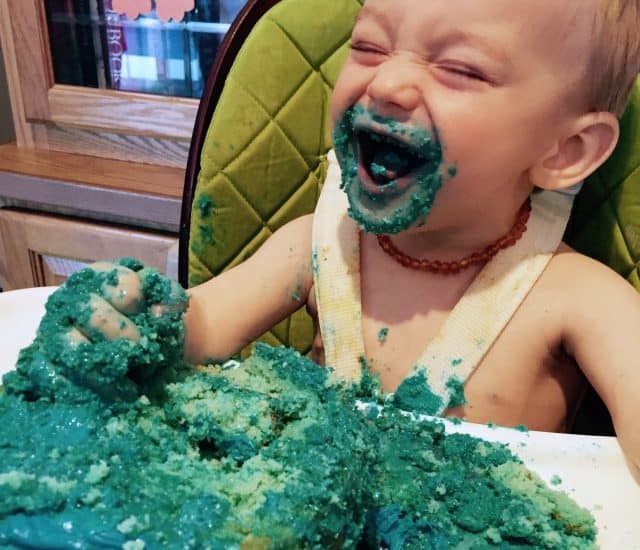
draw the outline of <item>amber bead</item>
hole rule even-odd
[[[522,236],[526,229],[531,210],[531,202],[529,197],[519,210],[516,221],[508,233],[486,247],[480,252],[475,252],[468,256],[459,260],[449,261],[444,261],[414,258],[405,254],[395,246],[388,235],[377,235],[378,242],[383,251],[389,255],[397,262],[406,267],[438,274],[455,274],[473,265],[487,262],[501,250],[514,245]]]

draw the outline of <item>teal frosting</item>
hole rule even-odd
[[[466,400],[464,392],[464,383],[459,379],[455,377],[452,377],[447,381],[446,386],[449,391],[449,401],[447,405],[447,408],[457,407],[466,404]]]
[[[355,105],[347,110],[334,126],[334,146],[342,171],[342,186],[349,199],[349,214],[366,231],[378,234],[395,234],[424,221],[443,182],[442,166],[443,152],[437,133],[426,129],[402,124],[395,120],[364,109],[361,105]],[[388,191],[382,195],[367,193],[361,184],[358,175],[358,166],[363,160],[358,135],[365,132],[372,148],[369,170],[373,176],[390,176],[388,181],[383,179],[381,183]],[[403,174],[412,161],[416,166],[406,176],[413,179],[408,188],[400,190],[394,175],[399,172]],[[387,138],[383,139],[376,133],[369,130],[373,127],[383,127]],[[396,147],[389,142],[404,145]]]
[[[214,205],[213,200],[209,197],[205,195],[200,195],[197,201],[197,207],[201,217],[206,218],[212,214],[214,210]]]
[[[445,385],[448,391],[448,395],[439,395],[433,391],[428,381],[426,369],[418,368],[412,375],[405,378],[394,393],[392,399],[394,404],[399,408],[433,416],[439,416],[446,408],[461,406],[466,403],[463,382],[454,376],[448,379]]]
[[[402,383],[393,400],[387,400],[362,360],[363,379],[359,385],[345,383],[291,349],[257,345],[253,355],[233,369],[214,365],[196,369],[182,362],[182,314],[169,308],[165,316],[134,314],[143,337],[138,343],[96,341],[72,348],[63,336],[74,322],[86,320],[88,296],[118,282],[118,273],[85,270],[52,295],[34,343],[20,354],[17,370],[5,375],[0,393],[0,548],[48,549],[171,548],[204,549],[249,548],[421,549],[426,548],[595,548],[594,518],[562,493],[549,489],[504,446],[464,435],[446,435],[442,423],[417,419],[405,411],[428,412],[443,407],[442,399],[430,392],[424,370]],[[184,298],[172,282],[132,261],[122,262],[141,275],[146,304],[178,302]],[[364,413],[359,410],[361,401],[372,403]],[[452,382],[453,395],[462,387]]]
[[[63,286],[51,295],[46,304],[46,313],[41,322],[34,342],[21,351],[16,368],[2,378],[7,392],[51,400],[60,399],[80,401],[94,400],[96,395],[107,401],[135,400],[145,390],[148,382],[157,383],[162,371],[181,365],[184,334],[181,308],[170,308],[165,315],[156,315],[147,307],[129,317],[139,328],[142,337],[136,344],[124,339],[108,341],[101,332],[88,324],[92,312],[90,301],[92,295],[102,296],[108,287],[118,284],[118,274],[115,268],[112,272],[86,269],[72,275]],[[118,263],[135,271],[141,272],[142,290],[146,304],[164,303],[170,306],[187,302],[186,292],[156,271],[147,269],[142,272],[142,264],[133,259],[123,259]],[[79,326],[92,341],[71,347],[66,338],[70,329]]]
[[[208,245],[215,245],[214,230],[210,225],[202,224],[198,226],[200,238],[203,244]]]
[[[464,434],[446,435],[442,424],[410,418],[398,410],[386,407],[376,418],[370,417],[380,434],[378,448],[376,507],[370,509],[364,535],[364,548],[409,550],[461,548],[486,549],[560,548],[595,549],[595,530],[593,520],[586,510],[572,507],[571,511],[567,508],[568,496],[548,488],[519,462],[504,445],[482,441]]]
[[[419,369],[413,374],[405,378],[394,393],[392,398],[395,406],[401,409],[412,411],[423,414],[432,415],[438,415],[443,409],[444,402],[442,397],[433,392],[428,382],[426,373],[424,369]]]
[[[99,399],[83,402],[61,398],[53,401],[11,391],[0,398],[0,547],[33,548],[122,548],[124,543],[144,543],[144,548],[177,548],[220,549],[255,543],[260,547],[325,548],[340,539],[343,547],[354,547],[362,529],[373,473],[354,464],[367,464],[375,446],[364,417],[353,408],[354,391],[330,382],[328,373],[290,349],[274,349],[262,344],[240,370],[214,368],[206,372],[181,373],[167,381],[163,398],[152,401],[143,396],[131,403],[108,404]]]

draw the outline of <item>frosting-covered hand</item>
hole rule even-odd
[[[178,284],[153,269],[146,268],[137,260],[123,259],[115,263],[99,262],[73,275],[50,296],[34,342],[22,351],[15,371],[5,376],[3,382],[8,391],[22,393],[31,397],[51,397],[67,393],[74,399],[86,399],[88,395],[96,393],[108,400],[135,399],[142,391],[141,386],[148,385],[158,372],[182,363],[184,338],[183,314],[187,304],[187,294]]]
[[[105,262],[98,262],[87,267],[102,281],[94,292],[90,292],[88,302],[90,314],[79,316],[75,325],[69,328],[70,342],[75,343],[88,340],[112,340],[123,338],[137,343],[142,335],[132,318],[146,312],[154,316],[161,316],[169,313],[180,314],[186,309],[187,299],[185,292],[177,283],[153,270],[142,266],[139,262],[129,259],[124,259],[117,263]]]

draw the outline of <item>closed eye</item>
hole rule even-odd
[[[464,78],[481,82],[490,82],[486,75],[480,71],[471,67],[462,66],[454,65],[440,65],[439,67],[448,73],[457,76]]]
[[[353,51],[363,53],[383,55],[386,53],[383,48],[372,43],[363,41],[354,41],[349,44],[350,49]]]

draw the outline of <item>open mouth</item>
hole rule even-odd
[[[365,170],[373,183],[381,187],[396,183],[399,179],[424,166],[428,161],[428,157],[417,148],[391,136],[368,129],[358,129],[355,133],[358,145],[359,157],[362,166]]]
[[[349,204],[348,214],[365,231],[376,234],[396,234],[422,221],[426,217],[443,182],[442,168],[443,150],[436,127],[410,121],[400,121],[377,113],[359,104],[355,104],[348,108],[334,124],[333,140],[341,171],[341,189],[346,193]]]

